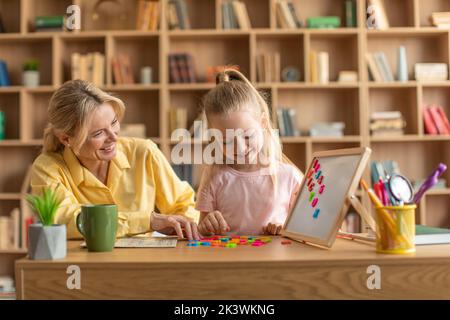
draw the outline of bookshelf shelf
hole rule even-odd
[[[446,196],[450,195],[450,188],[446,188],[444,189],[432,189],[428,191],[426,195],[427,197],[432,196]]]
[[[18,193],[0,193],[0,200],[20,200],[22,196],[22,194]]]

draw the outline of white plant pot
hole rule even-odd
[[[38,71],[24,71],[22,77],[22,81],[24,86],[29,87],[36,87],[40,85],[40,72]]]
[[[28,250],[29,258],[33,260],[51,260],[62,259],[66,257],[67,250],[66,225],[60,225],[44,226],[38,222],[29,226],[29,248]]]

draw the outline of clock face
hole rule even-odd
[[[283,81],[288,82],[295,82],[300,80],[300,73],[298,69],[294,67],[287,67],[283,69],[282,73],[282,77]]]

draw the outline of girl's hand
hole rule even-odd
[[[161,233],[167,234],[171,234],[175,231],[179,238],[184,238],[184,233],[189,240],[200,240],[200,236],[198,231],[198,227],[196,223],[183,216],[179,215],[169,215],[154,213],[152,213],[150,220],[150,226],[152,230],[157,231]]]
[[[282,227],[282,225],[272,224],[273,223],[268,223],[268,225],[263,228],[263,233],[267,235],[279,235],[281,231]]]
[[[216,210],[208,213],[206,215],[200,222],[198,228],[199,232],[203,235],[215,234],[219,235],[230,230],[230,228],[228,224],[225,220],[220,212]]]

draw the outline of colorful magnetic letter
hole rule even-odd
[[[317,219],[320,213],[320,209],[316,209],[313,215],[313,218],[316,219]]]

